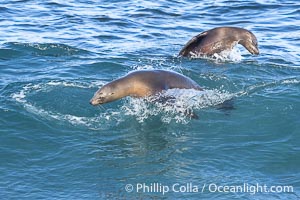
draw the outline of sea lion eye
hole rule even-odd
[[[114,93],[110,93],[110,95],[114,95]]]

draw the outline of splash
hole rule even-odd
[[[155,69],[153,65],[136,65],[132,67],[132,70],[154,70]]]
[[[216,53],[211,56],[207,56],[200,54],[193,54],[192,53],[191,58],[204,58],[210,60],[212,60],[218,62],[224,62],[228,61],[235,62],[240,62],[242,59],[243,58],[239,49],[235,46],[232,50],[225,50],[219,53]]]
[[[192,89],[171,89],[157,96],[141,99],[129,98],[125,104],[120,108],[124,111],[125,115],[135,116],[139,122],[143,122],[147,119],[152,116],[161,116],[161,120],[166,123],[170,123],[173,121],[177,123],[181,123],[185,124],[190,122],[191,116],[192,113],[198,110],[214,106],[221,104],[225,101],[230,99],[234,96],[229,93],[224,91],[215,90],[211,90],[199,91]]]

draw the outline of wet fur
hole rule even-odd
[[[157,94],[169,89],[177,88],[180,89],[191,89],[202,90],[198,84],[189,78],[183,75],[179,74],[175,72],[162,70],[141,70],[130,73],[123,77],[113,81],[105,85],[97,91],[93,97],[90,102],[92,105],[96,105],[100,104],[107,103],[120,99],[127,96],[138,97],[145,97]]]
[[[207,56],[211,56],[216,53],[219,53],[225,50],[231,50],[236,44],[240,44],[244,46],[251,54],[260,54],[257,45],[257,40],[254,34],[249,31],[245,29],[234,27],[218,27],[220,28],[215,28],[208,31],[203,32],[192,38],[182,49],[179,54],[179,56],[188,57],[205,55]]]

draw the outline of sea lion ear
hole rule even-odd
[[[114,92],[113,92],[108,95],[114,95]]]

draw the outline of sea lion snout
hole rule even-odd
[[[259,55],[259,50],[257,46],[257,44],[253,44],[253,42],[249,43],[251,42],[248,43],[244,45],[245,47],[250,53],[255,55]]]
[[[258,48],[254,47],[256,48],[253,48],[251,53],[257,55],[259,55],[259,51]]]
[[[90,104],[94,106],[101,104],[103,104],[105,100],[105,98],[104,97],[100,97],[96,98],[94,97],[90,100]]]
[[[252,48],[253,52],[252,54],[259,55],[259,53],[260,53],[258,48],[257,41],[254,45],[253,43],[253,50]]]
[[[259,53],[258,45],[257,40],[254,34],[253,33],[250,33],[249,37],[248,35],[248,42],[247,40],[246,44],[244,44],[245,47],[251,54],[258,55]]]
[[[105,94],[101,93],[103,92],[97,91],[94,95],[90,101],[90,104],[94,106],[105,103],[106,101],[106,99]]]
[[[94,106],[95,104],[96,106],[96,103],[92,98],[90,101],[90,104]]]
[[[102,87],[95,93],[93,97],[90,101],[90,104],[95,106],[97,105],[106,103],[114,101],[120,98],[118,97],[121,95],[122,95],[118,87],[115,87],[115,85],[111,83],[108,83]]]
[[[259,51],[257,39],[255,35],[251,32],[246,30],[242,30],[243,34],[240,35],[241,40],[238,43],[244,46],[251,54],[258,55],[260,53]]]

